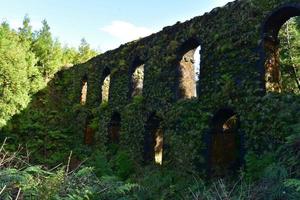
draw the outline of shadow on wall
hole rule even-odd
[[[32,100],[28,106],[19,114],[14,116],[2,130],[0,136],[2,140],[6,137],[10,138],[8,141],[11,148],[17,148],[18,145],[27,146],[31,152],[31,156],[32,162],[44,163],[50,166],[55,165],[65,159],[69,154],[71,149],[78,148],[85,143],[92,143],[93,132],[88,126],[88,114],[84,109],[87,101],[88,87],[88,77],[84,74],[78,78],[78,82],[74,83],[74,76],[77,72],[74,67],[59,71],[53,79],[49,81],[47,87],[32,96]],[[74,97],[74,88],[79,92]]]
[[[157,164],[162,165],[163,161],[163,131],[161,127],[161,121],[159,117],[157,117],[155,113],[152,113],[147,121],[145,126],[144,143],[144,163],[147,164],[153,164],[153,163]]]
[[[86,120],[85,128],[84,137],[84,144],[87,145],[93,145],[95,142],[95,131],[93,127],[91,125],[91,118],[89,115]]]
[[[211,130],[209,134],[210,139],[208,146],[208,171],[208,175],[214,177],[222,177],[235,171],[241,163],[240,161],[241,152],[240,154],[241,146],[241,137],[239,131],[239,120],[238,116],[232,109],[228,108],[224,108],[217,111],[213,117],[211,123]]]
[[[120,140],[120,135],[121,121],[121,117],[119,113],[118,112],[114,112],[112,115],[110,122],[108,126],[108,141],[109,143],[118,144]]]

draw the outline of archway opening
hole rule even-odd
[[[279,32],[279,39],[280,43],[279,48],[279,54],[281,77],[281,86],[283,92],[290,92],[298,94],[300,93],[300,36],[300,17],[293,17],[286,22],[282,27]]]
[[[266,84],[265,86],[267,92],[293,92],[300,93],[300,81],[299,79],[300,75],[299,71],[300,65],[300,55],[299,51],[300,47],[300,21],[298,16],[300,16],[300,8],[295,6],[286,6],[279,9],[272,14],[267,20],[264,27],[264,35],[263,40],[264,48],[266,56],[265,61],[265,80]]]
[[[160,165],[162,165],[163,161],[163,131],[161,127],[160,119],[154,114],[152,114],[146,123],[145,129],[144,142],[144,155],[143,155],[145,164],[146,163],[154,163]]]
[[[87,96],[88,84],[88,79],[86,75],[82,78],[81,83],[81,92],[80,103],[81,105],[85,105],[87,100]]]
[[[184,43],[179,50],[179,59],[180,59],[178,67],[179,77],[179,79],[178,96],[180,100],[182,98],[187,99],[198,96],[197,85],[200,75],[200,53],[201,47],[197,40],[193,39],[190,39]]]
[[[233,110],[228,108],[224,108],[217,111],[212,119],[210,137],[211,138],[209,148],[210,151],[209,156],[209,167],[210,175],[215,176],[225,176],[228,174],[232,174],[238,165],[239,163],[239,141],[239,133],[238,135],[239,121],[238,116]]]
[[[138,59],[135,59],[130,70],[130,78],[129,93],[129,98],[131,98],[135,96],[139,96],[142,95],[144,78],[144,66],[145,66],[144,62],[137,58]]]
[[[120,135],[121,121],[121,117],[119,113],[118,112],[114,112],[112,115],[111,119],[108,126],[108,140],[110,144],[118,144],[120,139]]]
[[[90,121],[92,121],[88,118],[86,121],[84,135],[84,144],[88,145],[92,145],[94,142],[94,137],[95,131],[91,126]]]
[[[101,83],[102,83],[101,88],[101,100],[102,104],[104,102],[108,102],[109,98],[110,84],[110,73],[111,73],[109,69],[107,68],[105,68],[102,74]]]

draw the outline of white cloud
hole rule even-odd
[[[138,39],[139,38],[147,36],[153,33],[154,31],[146,27],[137,26],[131,23],[125,21],[115,20],[116,21],[112,21],[110,25],[105,26],[99,29],[109,34],[122,42],[127,42]]]

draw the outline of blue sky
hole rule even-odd
[[[41,20],[46,19],[51,28],[51,32],[63,43],[72,46],[77,46],[80,42],[81,38],[85,38],[94,48],[100,50],[101,52],[118,47],[120,44],[149,35],[160,30],[165,26],[171,25],[179,21],[183,22],[195,16],[199,16],[215,7],[224,5],[231,0],[71,0],[0,0],[1,4],[0,11],[0,21],[8,21],[14,29],[20,26],[25,15],[28,14],[31,19],[33,28],[38,30],[41,26]]]

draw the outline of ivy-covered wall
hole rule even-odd
[[[60,72],[45,90],[36,95],[30,106],[20,115],[16,117],[6,130],[14,131],[16,138],[23,136],[28,141],[29,134],[41,143],[35,145],[38,153],[55,160],[67,155],[70,149],[80,156],[88,155],[95,150],[112,154],[112,149],[108,143],[108,128],[112,114],[116,112],[120,114],[121,121],[120,132],[120,142],[117,148],[125,151],[139,164],[143,163],[144,139],[146,123],[151,115],[155,114],[160,119],[164,140],[163,164],[185,170],[199,170],[199,166],[205,166],[207,161],[207,135],[211,127],[211,121],[214,114],[221,108],[230,108],[236,112],[240,122],[239,133],[242,139],[241,154],[246,155],[249,150],[260,154],[271,151],[291,133],[292,125],[298,123],[300,112],[299,98],[292,94],[265,94],[264,65],[265,61],[264,44],[264,24],[272,13],[282,6],[291,6],[300,9],[300,0],[240,0],[229,3],[221,8],[216,8],[210,12],[185,22],[166,27],[161,31],[145,38],[122,45],[117,49],[109,51],[94,58],[85,63]],[[201,47],[201,65],[198,89],[198,97],[190,99],[178,99],[179,74],[178,67],[184,49],[191,50],[194,46],[191,41],[196,41]],[[131,98],[129,92],[134,62],[138,59],[144,66],[144,79],[142,95]],[[110,85],[108,102],[101,103],[101,89],[103,78],[103,71],[110,69]],[[90,146],[83,144],[85,130],[87,125],[94,129],[94,143]],[[88,84],[87,99],[85,106],[80,104],[82,80],[86,75]],[[32,127],[25,127],[21,124],[30,121]],[[57,154],[57,159],[53,158]]]

